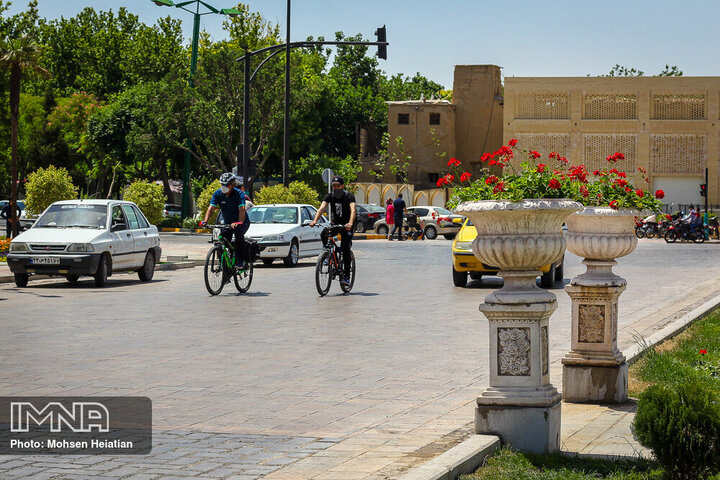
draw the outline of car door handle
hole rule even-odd
[[[129,233],[125,235],[127,236],[125,237],[131,237],[131,234]]]
[[[143,232],[146,237],[148,234],[147,232]]]

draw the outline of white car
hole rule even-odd
[[[258,246],[264,247],[259,256],[265,265],[271,265],[275,259],[283,259],[285,266],[295,266],[300,258],[317,256],[323,249],[321,238],[322,227],[327,225],[327,221],[323,216],[317,227],[311,227],[307,225],[314,219],[317,209],[311,205],[305,204],[271,204],[267,205],[256,205],[248,211],[251,224],[245,236],[257,240]]]
[[[101,287],[106,285],[108,277],[118,271],[137,271],[141,281],[150,281],[161,254],[160,242],[157,228],[149,223],[138,207],[132,202],[113,200],[69,200],[52,203],[30,229],[20,234],[12,240],[7,257],[7,263],[15,278],[17,287],[25,287],[31,274],[57,275],[66,277],[70,282],[76,282],[80,276],[89,275],[94,277],[95,285]]]

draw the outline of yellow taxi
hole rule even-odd
[[[472,243],[477,235],[477,231],[470,219],[465,219],[461,228],[454,239],[452,246],[452,272],[453,282],[456,287],[464,287],[467,283],[468,274],[474,280],[480,280],[483,275],[496,275],[499,270],[497,267],[487,265],[483,263],[475,257],[472,251]],[[559,262],[544,266],[540,269],[543,273],[541,276],[541,286],[544,288],[551,288],[555,281],[562,281],[564,273],[564,256]]]

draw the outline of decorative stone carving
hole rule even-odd
[[[498,328],[498,375],[523,376],[529,376],[531,367],[529,355],[530,349],[530,328]]]
[[[549,348],[548,327],[544,325],[541,329],[541,344],[542,366],[542,371],[543,375],[547,375],[549,372]]]
[[[605,309],[604,305],[579,305],[578,324],[578,341],[584,343],[600,343],[604,342],[605,317]]]

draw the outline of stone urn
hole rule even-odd
[[[618,299],[626,287],[626,280],[611,271],[617,263],[615,259],[628,255],[636,248],[638,241],[634,233],[635,219],[639,212],[632,210],[615,210],[608,207],[586,207],[583,211],[571,215],[567,220],[566,246],[570,252],[584,258],[583,262],[587,267],[586,272],[573,278],[565,288],[572,300],[572,326],[571,349],[563,359],[563,396],[566,401],[581,402],[621,403],[627,400],[627,365],[624,355],[617,349]]]
[[[499,433],[505,442],[520,450],[539,453],[559,450],[560,432],[560,395],[549,381],[549,318],[558,306],[554,293],[539,288],[536,283],[537,276],[541,274],[540,267],[557,261],[564,255],[566,242],[561,229],[568,216],[582,209],[581,204],[565,199],[530,199],[515,203],[508,201],[487,201],[467,202],[458,206],[454,211],[471,219],[478,233],[473,243],[473,253],[481,262],[500,268],[498,275],[505,280],[502,288],[486,296],[479,309],[489,320],[490,350],[489,385],[478,398],[475,419],[476,433]]]

